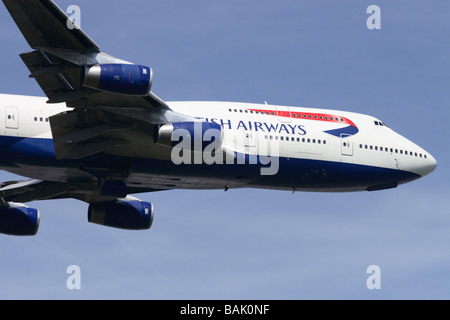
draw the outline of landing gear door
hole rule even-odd
[[[351,135],[345,134],[341,134],[341,149],[342,155],[347,156],[353,156],[353,143],[351,140]]]

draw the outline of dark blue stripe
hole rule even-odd
[[[347,163],[317,160],[290,158],[279,158],[279,170],[277,174],[272,176],[262,176],[260,169],[270,165],[262,165],[259,156],[256,164],[250,164],[248,155],[238,155],[240,159],[245,158],[245,164],[218,164],[210,165],[188,164],[176,165],[169,161],[140,158],[126,159],[132,162],[133,172],[152,175],[165,175],[174,177],[174,183],[183,177],[196,177],[208,179],[216,179],[242,181],[247,181],[248,186],[277,187],[305,189],[317,189],[365,187],[407,182],[417,179],[419,175],[409,172],[393,169]],[[56,160],[55,153],[52,139],[19,138],[2,136],[0,140],[0,150],[3,163],[15,162],[38,166],[76,168],[91,167],[109,169],[112,159],[121,159],[121,157],[100,154],[81,160]],[[96,171],[88,171],[97,177]],[[104,169],[97,172],[104,174]],[[168,189],[171,181],[167,181]]]

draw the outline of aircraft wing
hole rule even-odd
[[[145,97],[135,97],[112,95],[81,87],[80,71],[83,66],[101,63],[129,63],[100,52],[99,46],[78,27],[68,27],[69,18],[56,4],[49,0],[2,0],[30,46],[36,51],[22,54],[21,57],[31,72],[30,76],[35,78],[48,97],[50,103],[67,102],[69,107],[76,107],[82,105],[96,105],[154,107],[168,108],[164,102],[152,93]]]
[[[30,72],[30,77],[35,79],[49,99],[47,103],[64,103],[73,110],[50,118],[50,121],[57,159],[78,159],[102,152],[127,156],[130,148],[124,146],[142,137],[141,132],[147,132],[146,139],[151,138],[156,126],[173,121],[185,121],[192,118],[173,112],[166,103],[149,90],[145,93],[131,94],[121,91],[116,92],[115,88],[98,88],[101,84],[87,84],[91,71],[106,65],[112,70],[115,65],[128,70],[136,68],[150,77],[148,84],[150,88],[153,74],[150,68],[135,65],[101,52],[98,45],[79,28],[68,28],[69,17],[50,0],[2,0],[27,41],[34,50],[20,55]],[[135,147],[132,154],[136,156],[148,156],[139,153],[142,148]],[[131,71],[123,76],[132,83]]]
[[[96,43],[87,36],[81,29],[77,28],[69,29],[67,26],[68,16],[63,12],[51,1],[7,0],[3,0],[4,3],[19,28],[29,44],[33,48],[50,48],[83,52],[100,52],[99,48]]]
[[[19,181],[12,181],[0,183],[0,207],[12,202],[17,203],[24,203],[41,200],[73,198],[89,203],[106,201],[110,200],[114,200],[118,197],[101,195],[98,193],[92,192],[96,186],[84,183],[77,183],[55,182],[32,179]],[[130,193],[137,193],[161,191],[165,189],[135,188],[128,188]]]

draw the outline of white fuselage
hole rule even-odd
[[[338,190],[363,190],[370,186],[370,182],[353,186],[346,184],[340,189],[336,180],[330,185],[324,181],[328,174],[336,179],[345,178],[339,176],[339,166],[383,169],[417,175],[397,183],[410,181],[430,173],[436,166],[436,160],[423,149],[386,126],[379,119],[366,115],[334,110],[227,102],[167,102],[171,109],[175,112],[219,124],[223,127],[226,148],[238,153],[277,157],[284,160],[278,165],[293,164],[289,169],[296,171],[295,166],[298,160],[299,170],[298,179],[312,182],[315,176],[324,183],[323,188],[314,184],[310,186],[290,181],[285,184],[279,181],[272,184],[261,179],[246,178],[241,180],[226,176],[232,172],[217,175],[205,169],[205,177],[198,173],[191,176],[188,169],[185,173],[174,172],[172,188],[194,188],[253,187],[333,191]],[[0,139],[23,138],[52,140],[49,117],[68,110],[64,104],[46,104],[47,98],[9,95],[0,95]],[[64,181],[66,170],[58,165],[58,169],[42,168],[42,163],[35,166],[28,164],[24,165],[11,159],[15,166],[4,164],[2,169],[18,174],[43,180]],[[128,184],[154,188],[168,186],[161,181],[172,175],[156,171],[148,172],[141,171],[130,174]],[[365,171],[346,172],[346,175],[358,175]],[[303,168],[310,163],[314,165],[309,169]]]

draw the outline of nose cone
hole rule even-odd
[[[420,172],[421,175],[424,176],[428,174],[429,174],[435,170],[437,166],[437,162],[435,158],[430,154],[429,153],[426,159],[425,159],[426,161],[422,164]]]

